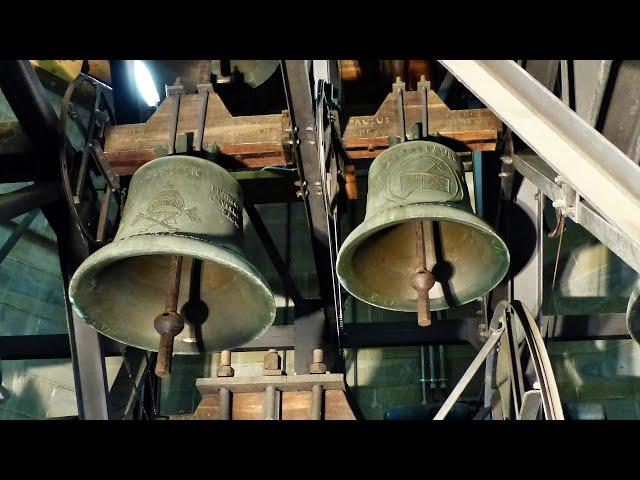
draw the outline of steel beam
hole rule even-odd
[[[345,324],[343,343],[344,348],[371,348],[424,345],[448,345],[474,343],[478,332],[479,319],[475,318],[453,319],[433,323],[428,329],[423,328],[412,322],[391,322],[352,324]],[[550,324],[547,341],[570,341],[623,339],[630,338],[626,325],[626,317],[624,313],[615,314],[588,315],[544,316],[543,320]]]
[[[574,222],[580,224],[631,267],[640,273],[640,239],[629,234],[609,222],[595,211],[589,203],[579,200],[568,215]],[[567,192],[559,183],[554,181],[557,177],[557,173],[546,164],[541,158],[529,151],[522,151],[512,157],[515,167],[521,174],[532,182],[549,198],[555,202],[566,202]]]
[[[149,366],[147,362],[146,351],[131,347],[123,348],[123,362],[109,393],[111,409],[110,414],[110,419],[132,419],[135,405],[139,402],[142,408],[143,404],[142,399],[143,383],[149,373]],[[148,418],[149,414],[145,412]]]
[[[38,167],[44,178],[56,177],[58,168],[55,159],[59,147],[58,118],[53,108],[45,95],[45,91],[34,69],[28,60],[5,60],[0,62],[0,88],[8,101],[24,132],[29,138],[34,149],[45,157]]]
[[[310,76],[310,64],[304,60],[282,60],[281,65],[292,129],[292,136],[301,184],[301,194],[304,200],[309,225],[320,294],[323,301],[322,314],[310,313],[296,319],[296,338],[306,339],[296,348],[295,365],[296,374],[307,374],[308,366],[312,361],[312,350],[319,347],[325,351],[325,361],[329,370],[336,371],[340,362],[338,353],[335,323],[338,308],[334,289],[335,279],[331,270],[336,261],[330,247],[335,240],[330,234],[331,226],[323,195],[323,173],[320,167],[315,105]]]
[[[30,335],[8,336],[0,336],[0,358],[7,360],[40,359],[69,359],[71,356],[71,352],[68,334],[47,334],[45,335]],[[121,355],[121,344],[111,339],[105,339],[103,346],[103,352],[105,356],[117,356]]]
[[[575,109],[577,114],[581,116],[589,125],[595,127],[600,111],[612,64],[612,60],[572,60],[574,72]]]
[[[346,324],[343,342],[344,348],[374,348],[398,346],[467,344],[477,333],[478,319],[453,319],[435,323],[427,329],[418,326],[413,322],[390,322],[355,324]],[[625,313],[616,314],[588,315],[543,316],[543,319],[550,324],[547,341],[569,341],[623,339],[630,338],[626,325]],[[70,358],[69,336],[65,334],[41,335],[0,336],[0,358],[6,360]],[[295,329],[293,325],[273,326],[260,338],[232,350],[235,352],[267,350],[273,348],[280,350],[290,350],[294,349]],[[122,351],[122,343],[103,337],[103,356],[120,356]]]
[[[48,204],[54,201],[58,198],[60,193],[59,186],[56,182],[41,182],[20,189],[12,192],[6,193],[0,195],[0,223],[6,222],[18,216]]]
[[[630,237],[640,238],[640,167],[594,129],[513,61],[440,60],[442,64],[487,106],[546,162],[583,198],[602,216]]]

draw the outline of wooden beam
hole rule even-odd
[[[488,109],[450,110],[434,91],[430,90],[428,94],[428,126],[430,135],[437,134],[452,141],[452,148],[457,151],[495,151],[498,133],[501,129],[501,124],[497,117]],[[342,140],[348,155],[352,160],[372,159],[389,146],[389,137],[397,135],[398,129],[398,114],[396,93],[389,93],[375,114],[370,116],[354,116],[348,120]],[[416,91],[405,91],[403,95],[405,112],[405,132],[411,132],[412,125],[421,122],[421,104],[420,93]]]
[[[264,392],[252,392],[250,393],[234,393],[232,400],[232,420],[263,420],[263,410]],[[282,404],[281,415],[281,420],[310,420],[311,400],[311,391],[290,391],[281,393]],[[324,420],[355,420],[355,417],[347,401],[344,391],[340,390],[326,390],[324,396]],[[189,419],[196,420],[218,420],[219,395],[215,394],[205,394],[195,412]]]
[[[285,139],[289,139],[285,129],[290,127],[288,113],[264,115],[233,117],[217,94],[209,93],[203,139],[203,150],[217,143],[224,160],[231,161],[231,166],[252,168],[268,166],[283,166],[291,161],[285,151]],[[111,126],[106,130],[104,152],[105,158],[117,175],[131,175],[142,165],[156,158],[167,154],[171,116],[171,101],[163,101],[146,123]],[[197,94],[186,94],[181,97],[177,136],[197,131],[201,97]]]

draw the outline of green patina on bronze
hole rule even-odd
[[[363,301],[382,308],[400,311],[416,311],[416,291],[411,287],[410,278],[416,267],[415,226],[417,221],[424,221],[427,265],[436,278],[436,283],[429,293],[431,310],[439,310],[466,303],[485,294],[497,285],[507,272],[509,261],[509,252],[504,242],[486,222],[473,214],[461,164],[451,149],[435,142],[423,141],[409,141],[389,148],[375,159],[369,170],[369,187],[365,219],[346,239],[338,255],[337,271],[341,284],[353,295]]]
[[[243,197],[240,185],[225,169],[207,160],[189,156],[175,155],[156,159],[144,165],[133,176],[119,229],[113,242],[94,253],[78,269],[70,282],[69,293],[74,308],[88,323],[107,336],[136,347],[156,351],[159,337],[153,326],[154,317],[163,309],[172,254],[183,256],[178,307],[186,322],[185,329],[175,338],[174,353],[186,354],[234,348],[257,338],[272,324],[276,313],[275,299],[264,278],[245,257],[242,247],[243,237],[242,219]]]

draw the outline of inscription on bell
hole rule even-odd
[[[451,194],[450,184],[450,180],[446,177],[439,175],[435,175],[428,173],[418,172],[416,173],[409,173],[401,175],[401,188],[408,191],[411,190],[423,189],[428,190],[436,190]]]
[[[146,172],[145,171],[144,181],[150,181],[157,178],[170,178],[176,175],[184,175],[188,177],[197,178],[201,178],[201,170],[195,167],[191,166],[171,165],[172,166],[167,166]]]
[[[222,214],[232,222],[238,229],[241,228],[242,220],[242,213],[241,209],[232,195],[222,189],[216,185],[212,185],[211,190],[212,194],[209,200],[220,205]]]

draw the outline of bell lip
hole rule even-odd
[[[384,210],[371,217],[367,218],[350,233],[345,240],[338,254],[336,265],[336,272],[340,283],[349,293],[363,302],[387,310],[409,312],[413,312],[417,310],[400,306],[392,308],[365,298],[364,289],[358,288],[355,280],[351,281],[347,276],[351,260],[358,246],[372,234],[387,227],[410,220],[420,219],[431,220],[445,220],[471,226],[499,240],[506,259],[496,281],[486,291],[490,291],[497,286],[507,273],[510,263],[510,253],[503,239],[481,218],[465,210],[447,205],[421,204],[415,204],[403,205]],[[465,305],[487,292],[482,292],[454,306]],[[424,205],[428,205],[432,213],[424,216]],[[452,307],[446,305],[441,307],[430,309],[434,312]],[[454,218],[445,214],[454,212]]]
[[[626,316],[626,326],[630,336],[636,343],[640,344],[640,277],[632,291],[627,307]]]
[[[253,264],[241,257],[236,253],[222,246],[208,243],[203,249],[203,241],[192,238],[174,236],[175,242],[171,250],[158,241],[167,237],[163,235],[144,234],[115,241],[99,249],[86,259],[82,263],[71,278],[68,289],[70,302],[75,312],[81,316],[85,322],[107,337],[117,341],[121,340],[101,332],[96,326],[96,322],[91,318],[84,315],[82,309],[76,305],[74,297],[82,277],[95,275],[106,266],[117,261],[138,256],[161,254],[166,255],[177,255],[188,256],[224,265],[243,276],[261,288],[263,297],[265,301],[265,320],[264,327],[256,334],[237,344],[208,348],[207,352],[236,348],[259,338],[263,335],[274,322],[277,311],[275,297],[266,280]],[[127,343],[127,345],[146,350],[157,352],[158,345],[150,345]],[[175,355],[193,355],[200,354],[194,344],[188,344],[194,346],[193,350],[182,351],[178,349],[173,350]]]

